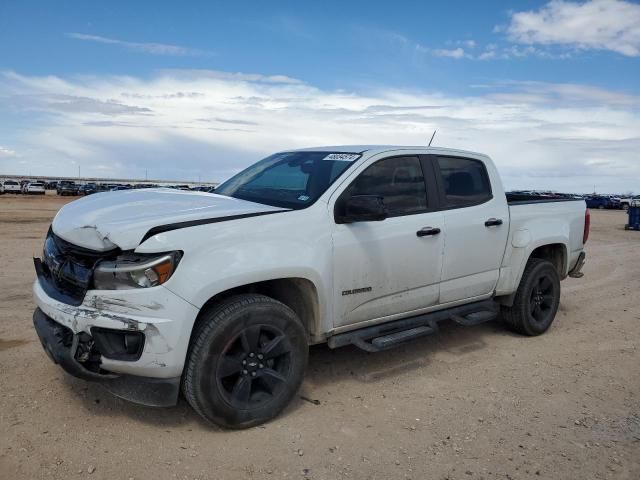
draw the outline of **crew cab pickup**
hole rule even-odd
[[[584,200],[506,196],[494,163],[486,155],[442,148],[379,146],[339,146],[280,152],[265,158],[220,185],[213,194],[161,188],[98,193],[67,204],[56,215],[46,237],[42,258],[33,259],[36,267],[34,325],[48,356],[72,375],[101,383],[119,397],[149,405],[174,405],[181,390],[194,409],[211,422],[231,428],[249,427],[273,418],[289,403],[302,383],[310,344],[327,343],[330,349],[351,344],[373,353],[437,332],[439,323],[446,320],[469,326],[502,317],[515,331],[531,336],[545,332],[552,325],[560,300],[560,281],[568,276],[581,277],[590,218]]]

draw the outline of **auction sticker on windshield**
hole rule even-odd
[[[360,154],[342,153],[331,153],[322,159],[325,160],[340,161],[344,161],[351,162],[357,160],[360,156]]]

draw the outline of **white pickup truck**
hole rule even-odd
[[[264,159],[220,185],[214,194],[163,189],[150,189],[100,193],[69,203],[56,214],[46,239],[42,258],[33,259],[36,267],[34,324],[43,346],[53,360],[73,375],[104,384],[114,394],[135,402],[159,406],[174,405],[181,390],[194,409],[211,422],[231,428],[249,427],[273,418],[293,399],[303,379],[310,344],[326,342],[330,348],[351,344],[373,353],[437,331],[439,321],[450,320],[469,326],[502,316],[514,330],[529,336],[544,333],[553,322],[560,299],[560,281],[568,276],[580,277],[585,255],[583,248],[589,232],[589,213],[583,200],[544,200],[507,198],[494,165],[486,155],[441,148],[381,146],[340,146],[279,152]]]
[[[622,209],[627,210],[628,210],[630,206],[637,204],[635,203],[640,203],[640,195],[623,197],[618,198]]]

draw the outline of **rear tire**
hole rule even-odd
[[[553,322],[559,305],[560,293],[560,278],[554,265],[549,261],[535,258],[531,258],[528,262],[517,290],[512,307],[502,306],[503,317],[513,330],[521,334],[529,336],[535,336],[546,332]]]
[[[274,418],[287,406],[297,392],[302,382],[307,363],[308,353],[307,333],[299,318],[289,307],[267,296],[256,294],[244,294],[231,297],[203,313],[204,317],[193,334],[183,379],[183,391],[186,398],[195,411],[209,421],[223,427],[237,429],[255,426]]]

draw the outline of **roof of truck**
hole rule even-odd
[[[427,152],[445,154],[468,155],[486,157],[486,155],[476,152],[462,150],[458,149],[439,147],[429,147],[424,145],[418,146],[396,145],[340,145],[336,146],[326,146],[286,150],[289,151],[321,151],[347,153],[356,153],[361,154],[366,152],[372,154],[380,153],[391,150],[423,150]]]

